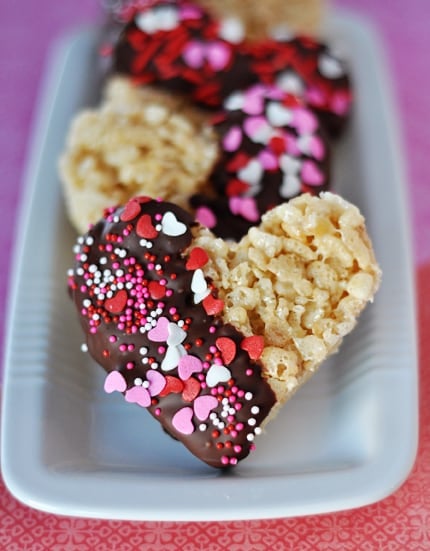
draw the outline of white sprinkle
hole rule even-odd
[[[203,423],[199,425],[199,430],[202,432],[207,430],[207,425]]]
[[[254,414],[258,414],[260,410],[261,409],[257,406],[253,406],[251,409],[251,413]]]
[[[151,364],[151,368],[155,370],[158,368],[159,364],[157,362],[154,362]]]
[[[228,416],[228,412],[224,410],[221,412],[221,417],[226,418]]]
[[[247,392],[244,397],[246,398],[244,399],[248,401],[252,399],[253,395],[251,392]]]
[[[79,276],[83,276],[84,275],[84,271],[83,268],[79,267],[81,268],[79,268],[76,270],[76,274]]]
[[[88,352],[88,347],[84,342],[81,346],[81,351],[85,353]]]
[[[150,381],[144,381],[142,384],[143,387],[145,388],[149,388],[150,383],[148,382]]]
[[[251,426],[255,426],[256,424],[256,422],[255,418],[252,418],[248,419],[248,424]]]
[[[84,239],[83,236],[80,236],[79,238],[78,236],[77,243],[82,244],[84,243]]]
[[[87,259],[87,255],[84,253],[83,252],[80,256],[80,261],[81,261],[85,262]]]
[[[87,236],[86,241],[85,241],[87,245],[91,245],[90,246],[94,244],[94,238],[91,236]]]
[[[247,440],[251,442],[254,440],[254,434],[250,433],[248,434],[247,435]]]
[[[91,306],[91,301],[88,299],[84,299],[83,301],[83,305],[86,309],[87,308]]]
[[[99,260],[99,262],[101,265],[105,265],[107,262],[107,258],[105,257],[101,257]]]
[[[137,386],[141,386],[143,384],[143,380],[139,377],[138,377],[134,379],[134,384]]]
[[[139,349],[139,353],[142,355],[146,355],[148,353],[148,349],[146,347],[142,347]]]
[[[258,435],[262,433],[262,429],[260,427],[256,427],[254,430],[254,432],[257,436]]]
[[[147,357],[143,357],[141,361],[142,364],[146,364],[148,363],[148,359]]]

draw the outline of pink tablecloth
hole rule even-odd
[[[161,550],[228,549],[232,550],[295,549],[303,550],[324,549],[397,550],[430,549],[430,409],[427,404],[430,397],[430,299],[430,166],[428,151],[430,147],[430,132],[428,123],[430,111],[430,64],[428,54],[430,50],[430,34],[428,30],[430,7],[428,0],[393,0],[386,2],[371,0],[338,0],[335,5],[348,7],[372,19],[385,45],[395,88],[407,161],[407,172],[412,215],[419,315],[420,347],[420,443],[416,464],[409,478],[397,492],[379,503],[353,511],[294,519],[222,523],[141,523],[104,521],[59,517],[32,510],[20,504],[0,484],[0,550],[75,550],[134,549]],[[1,207],[0,258],[0,312],[5,310],[9,264],[23,167],[30,124],[34,113],[36,95],[47,50],[53,39],[66,29],[96,19],[98,12],[97,0],[76,0],[72,1],[40,0],[36,2],[0,2],[0,72],[2,79],[0,90],[0,203]],[[0,332],[4,332],[4,314],[0,318]]]

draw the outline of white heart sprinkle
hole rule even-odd
[[[229,42],[236,44],[240,43],[245,37],[245,32],[244,27],[240,19],[234,17],[225,19],[221,23],[219,33],[220,37]]]
[[[260,183],[264,170],[262,166],[258,160],[252,159],[247,165],[238,172],[238,178],[243,181],[252,185],[256,185]]]
[[[240,92],[236,92],[228,96],[224,103],[224,108],[231,111],[238,110],[242,109],[242,108],[244,104],[244,95]]]
[[[270,102],[266,109],[267,117],[271,125],[275,127],[284,126],[290,124],[292,120],[293,116],[291,110],[285,107],[278,103],[274,102]]]
[[[342,77],[344,75],[344,71],[340,62],[336,59],[326,54],[322,54],[319,58],[318,63],[318,67],[322,75],[328,78],[334,79]]]
[[[282,184],[279,191],[282,198],[288,199],[295,196],[299,194],[301,190],[301,185],[300,180],[297,175],[291,174],[285,174],[283,180]]]
[[[141,12],[136,16],[135,21],[137,27],[145,33],[152,34],[160,30],[167,31],[173,30],[178,24],[178,16],[177,11],[174,7],[168,6],[164,6],[155,11],[149,10],[145,12]]]
[[[302,79],[296,74],[290,71],[285,71],[279,75],[276,81],[276,85],[285,92],[301,96],[304,92],[304,87]]]
[[[197,268],[194,272],[191,283],[191,289],[194,294],[194,303],[197,304],[199,303],[210,294],[210,290],[207,285],[207,283],[202,270]]]
[[[168,326],[168,335],[167,342],[168,346],[176,346],[182,343],[186,336],[186,332],[182,329],[176,324],[171,321]]]
[[[299,171],[302,165],[301,161],[289,155],[282,155],[280,158],[279,163],[281,168],[283,172],[290,174],[297,174]]]
[[[206,381],[207,385],[211,388],[215,387],[218,384],[224,382],[228,382],[232,376],[229,369],[222,365],[213,364],[209,369],[206,375]]]
[[[177,219],[173,212],[167,211],[163,216],[161,223],[162,230],[164,234],[175,237],[176,236],[183,235],[186,231],[186,225]]]
[[[167,350],[164,358],[161,364],[162,371],[169,371],[177,367],[179,363],[180,358],[187,353],[185,349],[182,345],[177,346],[169,346]]]

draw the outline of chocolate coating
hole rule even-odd
[[[234,465],[249,454],[260,425],[276,402],[275,394],[263,377],[261,365],[246,345],[247,339],[231,325],[224,324],[221,317],[223,303],[218,300],[215,284],[202,278],[201,268],[207,261],[206,252],[192,246],[192,231],[196,224],[190,215],[175,205],[145,198],[130,200],[125,207],[108,210],[105,215],[77,244],[75,265],[69,280],[69,289],[85,334],[89,353],[108,373],[105,385],[106,392],[121,391],[126,400],[147,408],[171,436],[180,441],[195,455],[211,466],[222,468]]]

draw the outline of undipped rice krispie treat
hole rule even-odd
[[[218,154],[218,143],[214,132],[207,122],[207,116],[181,98],[149,87],[135,87],[129,78],[114,77],[107,83],[103,101],[99,108],[83,110],[73,121],[69,133],[65,150],[60,160],[60,170],[69,218],[79,233],[86,231],[89,224],[97,221],[106,207],[113,204],[123,204],[131,197],[142,193],[165,198],[185,207],[189,196],[203,189]]]
[[[110,209],[90,231],[78,240],[75,251],[75,264],[69,275],[69,289],[86,336],[85,348],[106,371],[105,392],[122,392],[126,401],[147,409],[166,431],[207,464],[221,468],[235,465],[253,450],[255,438],[284,403],[318,368],[326,357],[337,350],[344,336],[352,330],[359,315],[378,287],[380,274],[362,216],[357,208],[338,196],[327,192],[318,197],[305,194],[264,214],[261,224],[252,228],[238,244],[228,244],[194,221],[190,214],[173,204],[144,197],[133,198],[123,207]]]
[[[196,0],[203,6],[216,16],[220,18],[236,17],[244,23],[246,37],[254,41],[273,35],[278,35],[286,30],[300,34],[315,34],[320,30],[325,10],[326,0]]]

